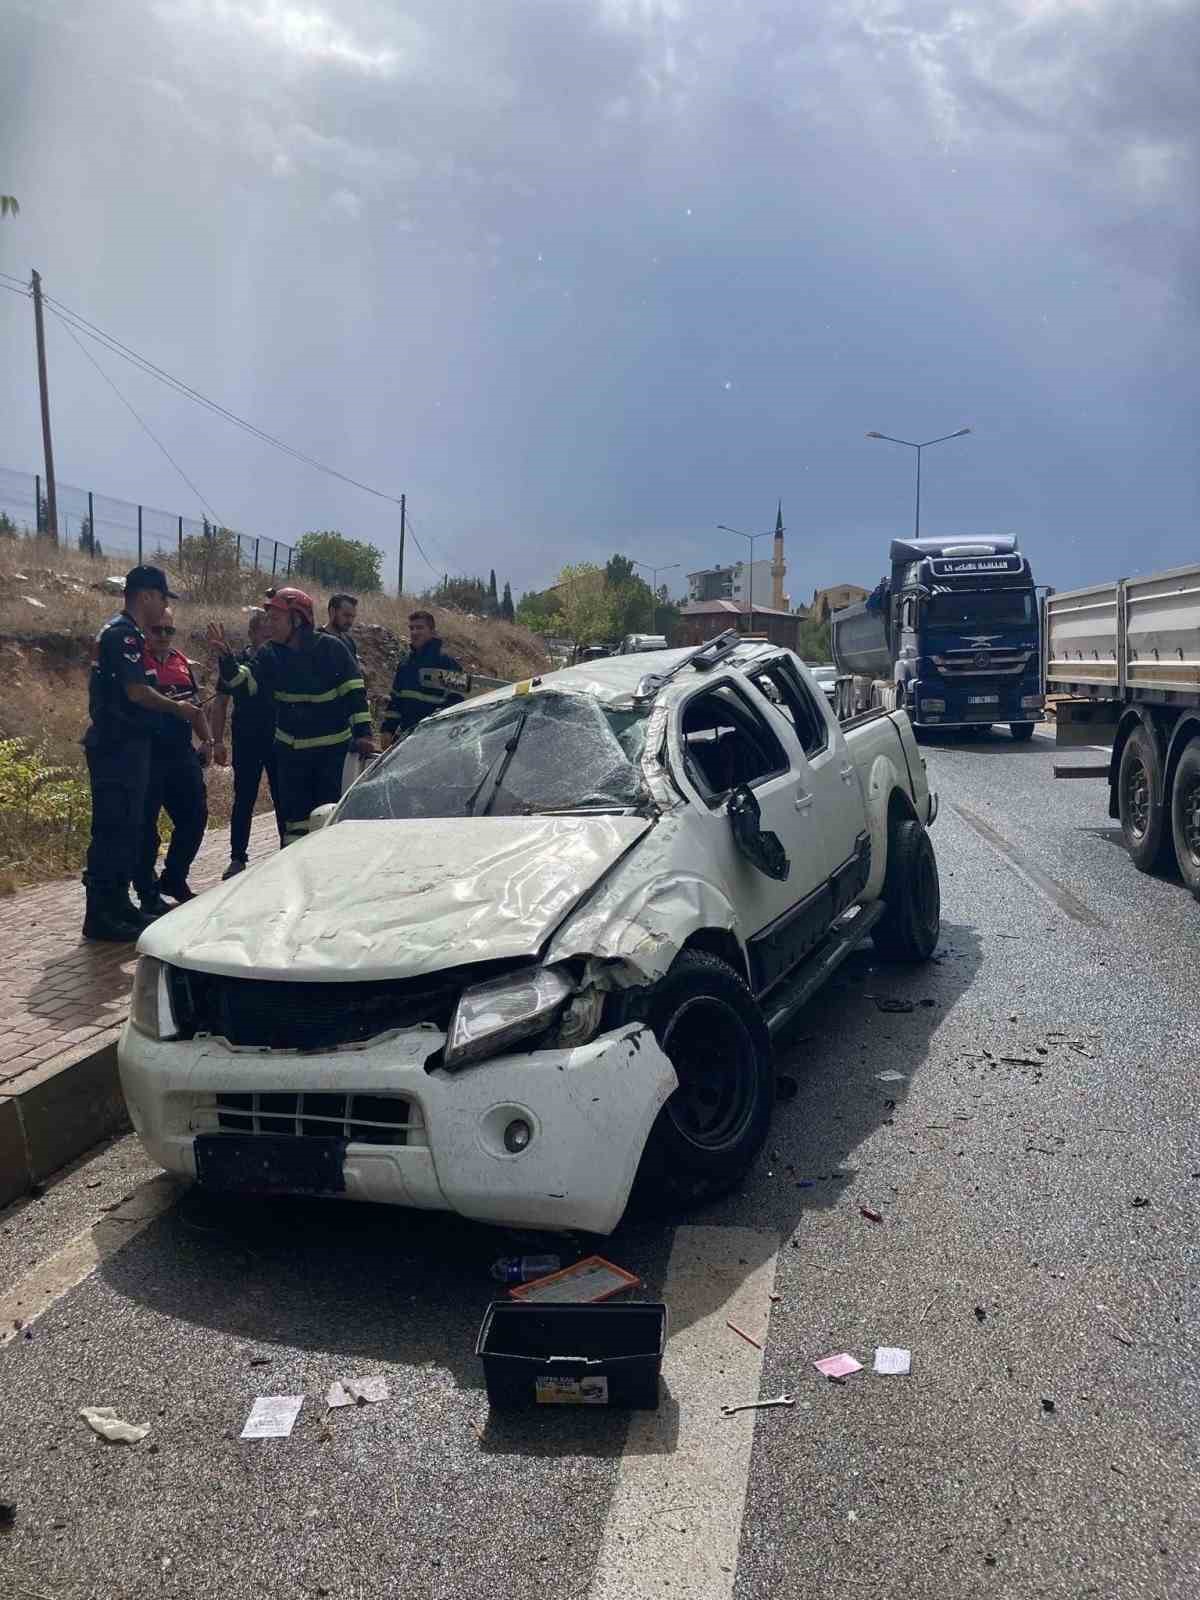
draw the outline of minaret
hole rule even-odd
[[[783,586],[786,569],[784,554],[784,525],[782,519],[782,509],[780,500],[777,513],[777,521],[774,535],[773,552],[773,559],[771,567],[772,587],[772,604],[774,608],[781,611],[787,609]]]

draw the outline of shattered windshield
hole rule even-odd
[[[520,815],[579,810],[620,811],[639,805],[645,797],[640,766],[649,708],[615,711],[602,706],[590,696],[549,691],[511,698],[468,712],[423,722],[345,794],[336,820],[429,818],[471,815]]]

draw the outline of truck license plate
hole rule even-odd
[[[967,703],[973,705],[981,705],[994,704],[998,703],[999,697],[997,693],[990,695],[977,695],[968,697]]]

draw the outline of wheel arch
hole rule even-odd
[[[1181,755],[1188,744],[1194,739],[1200,739],[1200,712],[1189,712],[1182,715],[1171,731],[1164,762],[1164,805],[1173,788],[1174,779]]]
[[[711,955],[725,962],[745,981],[750,985],[751,979],[745,950],[732,929],[717,927],[701,927],[690,934],[684,943],[681,953],[695,951]]]
[[[889,756],[879,755],[872,764],[864,788],[868,828],[871,836],[871,868],[862,897],[869,901],[880,897],[886,874],[890,832],[897,822],[910,818],[920,821],[900,773]]]

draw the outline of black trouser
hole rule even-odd
[[[281,742],[276,746],[278,803],[284,822],[283,844],[291,843],[307,834],[311,810],[323,804],[340,799],[343,766],[350,745],[344,741],[335,745],[297,750]]]
[[[239,738],[235,729],[231,751],[234,786],[234,794],[230,827],[230,858],[246,861],[254,810],[257,802],[262,776],[265,770],[281,843],[284,836],[284,822],[279,799],[275,740],[272,734],[267,737]]]
[[[178,753],[153,750],[146,792],[140,862],[134,880],[140,896],[153,891],[158,847],[158,817],[160,809],[165,809],[174,827],[163,865],[162,882],[175,888],[184,883],[201,844],[207,824],[207,800],[203,771],[196,753],[190,744]]]
[[[126,891],[138,872],[141,857],[145,807],[150,768],[150,739],[142,738],[85,750],[91,790],[91,833],[86,862],[86,881],[90,887],[102,891]]]

